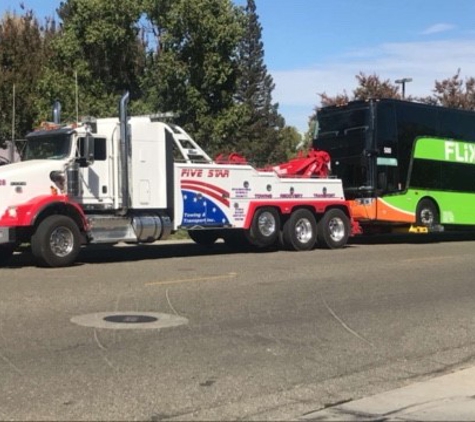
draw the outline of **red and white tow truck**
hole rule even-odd
[[[211,244],[220,238],[231,244],[245,243],[263,247],[279,243],[289,250],[311,250],[316,244],[328,248],[343,248],[350,236],[358,231],[358,225],[352,219],[349,206],[344,197],[341,180],[328,176],[328,157],[324,152],[314,151],[278,166],[257,170],[236,154],[213,161],[182,128],[149,116],[129,117],[127,113],[128,93],[121,99],[118,118],[90,119],[85,123],[69,125],[47,124],[27,136],[23,161],[0,167],[0,261],[5,263],[19,245],[28,243],[39,266],[59,267],[74,264],[81,247],[88,244],[145,243],[165,239],[179,229],[187,230],[191,239],[200,244]]]

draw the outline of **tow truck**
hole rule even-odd
[[[129,96],[127,92],[120,100],[119,117],[94,119],[90,118],[80,123],[62,124],[57,118],[28,134],[22,161],[0,167],[0,261],[5,265],[19,245],[28,244],[38,267],[62,267],[74,264],[82,247],[93,244],[116,244],[121,242],[141,244],[165,240],[178,230],[186,230],[193,241],[202,245],[211,245],[219,239],[233,246],[243,244],[261,248],[277,245],[296,251],[306,251],[318,246],[335,249],[345,246],[350,236],[359,232],[359,226],[352,218],[349,205],[344,196],[341,180],[329,176],[329,156],[322,151],[311,151],[283,164],[257,169],[236,153],[218,157],[214,160],[180,127],[157,116],[128,116]]]

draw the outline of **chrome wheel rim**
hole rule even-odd
[[[433,224],[434,220],[434,216],[433,212],[430,209],[426,208],[428,209],[423,209],[421,212],[421,223],[428,226]]]
[[[72,231],[65,227],[58,227],[51,233],[50,240],[50,247],[53,254],[59,257],[65,257],[70,254],[73,249],[74,245],[74,237]]]
[[[338,242],[342,240],[344,238],[345,234],[345,226],[343,220],[339,218],[332,218],[329,222],[329,232],[330,236],[333,241]]]
[[[258,223],[258,227],[261,234],[266,237],[272,236],[275,233],[276,229],[276,222],[274,217],[272,213],[268,212],[263,212],[260,216],[259,214]]]
[[[298,220],[295,226],[295,235],[299,242],[305,244],[309,242],[312,238],[313,234],[313,230],[311,222],[307,219],[302,218]]]

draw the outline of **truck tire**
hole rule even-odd
[[[13,254],[15,249],[15,245],[13,244],[4,244],[0,245],[0,266],[2,266],[6,264],[10,259]]]
[[[282,240],[285,248],[296,251],[306,251],[312,249],[315,245],[317,237],[317,227],[314,215],[308,209],[298,209],[291,214],[289,218],[284,224],[282,234]]]
[[[31,250],[39,266],[52,267],[63,267],[72,265],[75,261],[80,251],[80,241],[81,237],[79,229],[76,223],[69,217],[62,215],[53,215],[48,217],[40,223],[31,239]]]
[[[275,208],[265,207],[257,210],[254,214],[250,230],[249,229],[248,235],[249,241],[254,245],[260,247],[267,247],[275,244],[278,239],[280,230],[280,217],[278,212]]]
[[[323,215],[317,226],[317,242],[319,246],[329,249],[336,249],[345,246],[348,240],[350,232],[350,221],[346,214],[341,209],[330,209]]]
[[[215,230],[189,230],[188,233],[189,237],[196,243],[200,245],[206,246],[210,246],[214,244],[219,237],[219,233]]]
[[[421,226],[432,227],[436,226],[440,224],[440,218],[438,210],[436,204],[431,199],[425,198],[419,202],[416,211],[416,224]]]

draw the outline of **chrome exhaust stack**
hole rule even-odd
[[[126,215],[130,207],[131,202],[129,169],[130,169],[131,154],[130,135],[128,125],[128,119],[127,108],[130,95],[128,91],[121,97],[119,108],[120,130],[120,154],[121,178],[122,206],[119,215]]]

